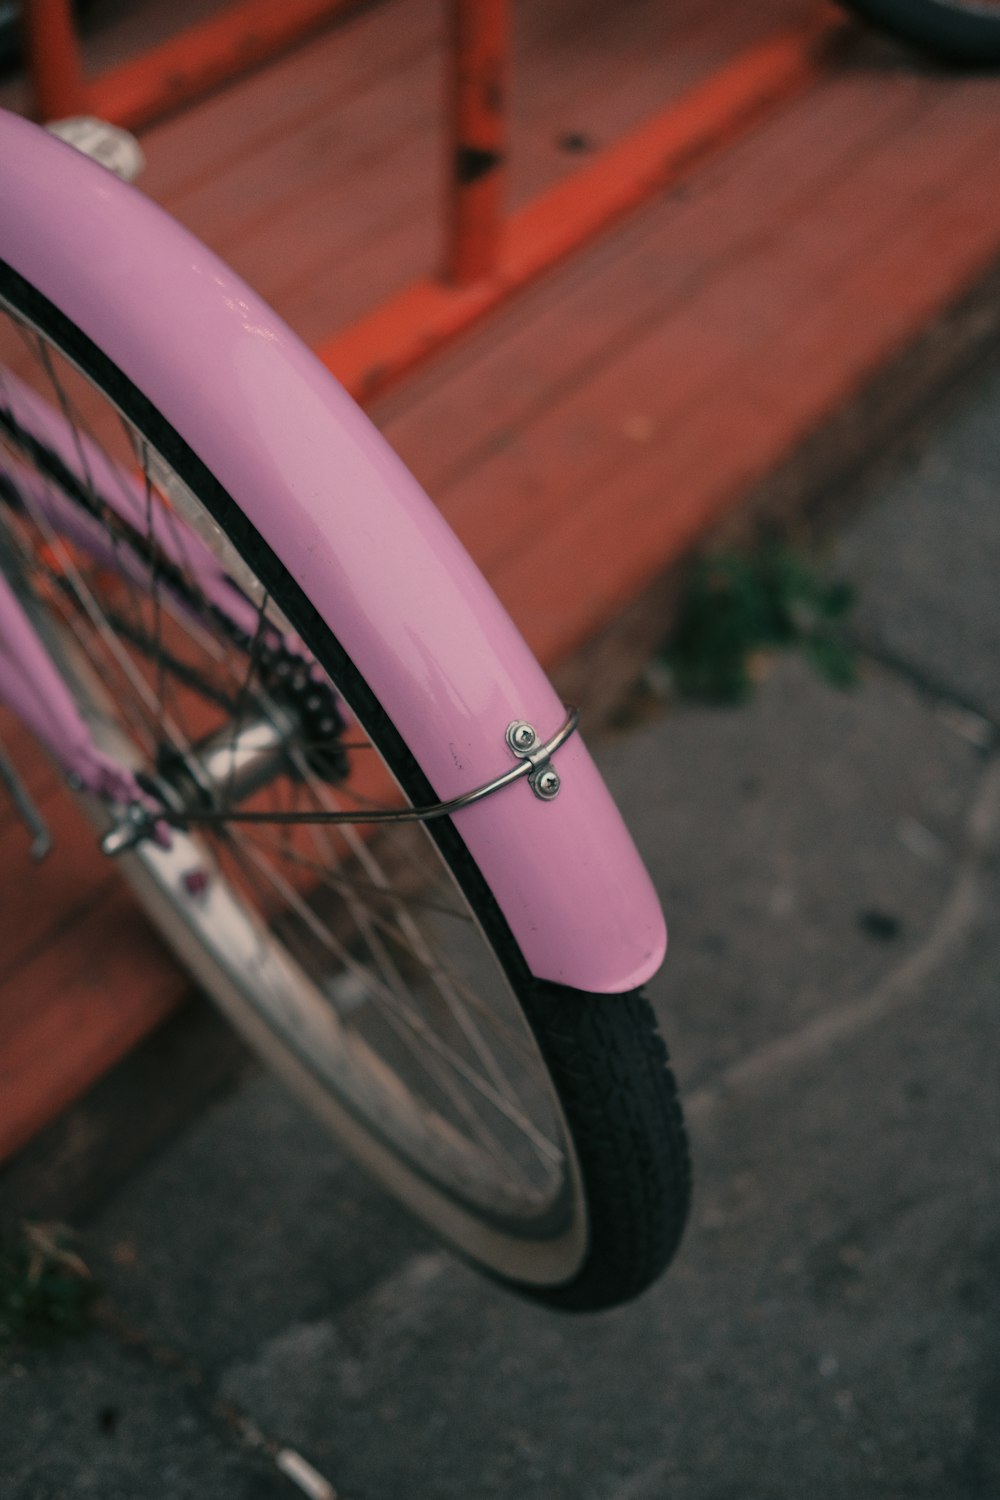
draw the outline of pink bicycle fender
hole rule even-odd
[[[515,627],[446,523],[363,413],[299,340],[234,273],[148,199],[30,123],[0,111],[0,260],[5,260],[89,336],[162,413],[237,502],[329,624],[382,703],[442,801],[489,781],[514,764],[504,736],[511,720],[528,720],[545,740],[564,722],[565,710]],[[532,971],[541,978],[596,992],[625,992],[650,977],[662,960],[667,938],[659,903],[635,847],[579,735],[575,735],[554,757],[563,786],[554,801],[540,801],[523,781],[455,815],[456,825],[483,871]]]

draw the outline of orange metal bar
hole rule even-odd
[[[187,104],[296,43],[340,13],[356,8],[363,0],[281,0],[241,0],[206,22],[189,28],[159,46],[87,83],[84,78],[69,0],[28,0],[26,14],[29,57],[39,116],[43,121],[85,111],[134,130]]]
[[[156,48],[94,80],[89,90],[89,107],[99,116],[131,129],[145,125],[206,94],[228,80],[255,67],[283,49],[289,48],[337,14],[358,6],[357,0],[250,0],[242,0],[206,22],[193,26]]]
[[[90,91],[91,109],[100,116],[133,130],[206,94],[228,80],[250,70],[282,50],[287,49],[338,14],[357,7],[361,0],[254,0],[242,0],[210,20],[190,28],[135,60],[106,74],[94,82]]]
[[[787,30],[744,53],[669,108],[602,153],[591,166],[577,173],[522,209],[510,220],[495,273],[474,283],[458,287],[431,280],[416,282],[322,346],[317,354],[358,399],[367,400],[382,392],[421,360],[575,248],[724,145],[753,120],[808,87],[850,28],[826,9],[806,25]]]
[[[81,113],[87,104],[79,46],[74,27],[69,0],[25,0],[23,15],[25,49],[37,114],[43,121]]]
[[[505,182],[506,118],[509,72],[510,28],[510,0],[451,0],[452,60],[449,106],[450,117],[445,277],[462,286],[494,272],[499,259]]]

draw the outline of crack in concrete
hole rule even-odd
[[[989,761],[965,822],[965,850],[949,895],[923,943],[888,972],[871,992],[817,1018],[792,1033],[768,1043],[725,1070],[716,1079],[685,1096],[684,1112],[691,1121],[703,1118],[738,1093],[757,1088],[829,1051],[839,1040],[853,1036],[916,999],[922,983],[943,963],[958,942],[971,930],[983,907],[982,869],[993,850],[1000,822],[1000,757]]]
[[[980,720],[990,735],[989,742],[980,747],[988,754],[1000,740],[1000,723],[981,704],[966,696],[878,641],[862,635],[849,634],[849,643],[862,660],[876,665],[936,705],[953,707]]]
[[[98,1307],[95,1321],[104,1334],[125,1353],[141,1360],[151,1369],[162,1373],[185,1392],[214,1431],[227,1442],[235,1442],[240,1449],[264,1455],[284,1479],[294,1484],[312,1500],[345,1500],[328,1480],[322,1475],[292,1446],[264,1430],[244,1408],[221,1395],[198,1364],[176,1349],[154,1341],[121,1317],[107,1298]]]

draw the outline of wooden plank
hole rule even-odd
[[[340,112],[369,92],[399,77],[417,60],[432,61],[440,47],[442,27],[438,10],[417,0],[388,0],[352,19],[348,27],[331,31],[290,57],[276,61],[250,83],[229,89],[180,116],[142,133],[142,144],[148,160],[141,187],[177,215],[185,217],[184,196],[222,187],[250,161],[256,163],[251,193],[259,199],[275,170],[280,184],[282,162],[267,155],[276,144],[310,129],[317,120],[325,122],[326,181],[340,177],[339,165],[329,155],[329,140]],[[220,213],[216,225],[229,229],[228,220]]]
[[[227,6],[221,13],[181,31],[154,48],[90,81],[86,99],[93,114],[133,130],[205,95],[234,77],[251,72],[272,56],[290,48],[343,13],[360,0],[284,0],[277,8],[271,0],[240,0]]]
[[[267,284],[273,293],[321,266],[329,276],[344,248],[360,242],[369,248],[388,212],[395,221],[399,213],[398,190],[426,200],[440,150],[435,131],[439,114],[440,81],[428,51],[420,51],[336,109],[316,114],[246,154],[224,172],[170,198],[171,211],[223,255],[232,259],[255,285]]]
[[[627,6],[591,6],[582,11],[578,0],[560,6],[547,3],[519,8],[514,67],[511,160],[511,206],[519,208],[570,175],[720,69],[776,31],[802,23],[805,14],[801,0],[765,0],[751,7],[726,1],[707,7],[699,0],[677,0],[668,7],[656,0],[635,0]]]
[[[0,1161],[5,1160],[81,1093],[96,1078],[173,1011],[189,992],[189,985],[123,890],[80,914],[60,939],[19,969],[15,979],[0,988]]]
[[[14,1223],[22,1219],[72,1221],[92,1211],[128,1177],[155,1148],[246,1075],[253,1065],[244,1047],[226,1021],[204,1001],[196,1001],[168,1017],[0,1170],[0,1223]]]
[[[516,438],[517,430],[555,400],[588,380],[603,362],[641,335],[672,301],[692,298],[719,270],[772,238],[775,224],[789,222],[918,109],[929,87],[919,76],[897,73],[873,97],[869,79],[850,72],[831,79],[699,174],[680,195],[668,194],[623,230],[583,252],[558,278],[520,299],[491,325],[489,337],[469,340],[372,408],[372,415],[407,464],[440,504],[463,476]],[[719,232],[728,217],[729,231]]]
[[[389,97],[365,108],[359,99],[350,131],[327,130],[324,149],[293,141],[276,145],[274,159],[259,158],[257,178],[248,179],[246,199],[259,209],[249,233],[217,239],[209,194],[200,208],[172,200],[170,206],[201,235],[218,246],[310,342],[318,342],[420,273],[436,270],[440,260],[441,60],[428,58],[423,78],[424,118],[392,136],[384,121],[405,108],[405,99]],[[634,17],[617,47],[609,49],[594,11],[577,24],[569,54],[564,37],[530,35],[530,47],[519,55],[512,124],[512,201],[515,205],[588,161],[558,147],[564,133],[552,121],[565,120],[598,141],[634,123],[637,98],[641,112],[675,98],[746,44],[759,39],[789,12],[787,0],[772,0],[752,9],[752,28],[746,7],[723,5],[706,11],[691,0],[671,12],[673,31],[664,29],[662,8],[643,0],[646,31]],[[294,194],[282,192],[283,162],[293,151],[312,161],[312,180],[301,180]]]
[[[482,565],[490,571],[527,546],[539,546],[547,518],[557,523],[563,509],[602,508],[609,484],[619,496],[631,473],[661,477],[665,487],[679,452],[705,428],[716,435],[727,406],[718,393],[726,370],[746,354],[767,369],[794,324],[814,300],[831,297],[830,279],[881,240],[906,239],[926,209],[926,200],[964,170],[963,157],[989,151],[996,132],[988,119],[969,133],[984,104],[939,84],[925,90],[908,129],[896,128],[860,162],[845,168],[843,178],[789,221],[726,264],[692,295],[668,297],[662,310],[620,352],[604,359],[581,386],[564,389],[508,442],[441,498],[444,510]],[[725,192],[717,200],[720,234],[729,234],[730,207]]]
[[[495,570],[493,582],[544,659],[554,660],[567,653],[714,525],[841,404],[853,397],[882,365],[899,356],[909,337],[963,296],[975,278],[984,276],[1000,251],[1000,203],[982,191],[990,160],[994,160],[998,141],[980,138],[980,151],[955,160],[955,179],[935,196],[912,202],[898,217],[895,234],[821,289],[815,287],[810,316],[804,306],[769,338],[770,361],[746,353],[717,378],[713,418],[676,424],[674,443],[615,479],[614,549],[609,546],[609,518],[599,487],[577,508],[564,511],[556,524],[525,551],[512,550]]]
[[[29,836],[18,829],[5,838],[0,863],[4,895],[0,908],[0,994],[30,957],[58,939],[61,933],[117,883],[113,870],[98,849],[96,832],[70,801],[68,794],[56,783],[39,802],[40,810],[57,837],[53,850],[41,863],[24,865]]]
[[[656,117],[601,154],[591,165],[570,177],[514,215],[508,226],[495,275],[457,288],[435,279],[421,279],[319,348],[319,356],[358,399],[369,399],[422,359],[667,183],[688,170],[692,163],[721,148],[753,120],[808,85],[825,61],[830,46],[842,36],[842,24],[824,19],[759,43]]]

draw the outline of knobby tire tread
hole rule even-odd
[[[687,1139],[668,1055],[649,1002],[641,991],[619,996],[589,997],[551,985],[541,985],[528,1006],[529,1017],[559,1093],[575,1143],[590,1208],[590,1251],[580,1274],[566,1286],[536,1293],[549,1304],[566,1310],[594,1310],[634,1298],[649,1286],[673,1257],[679,1245],[690,1204],[691,1176]]]

